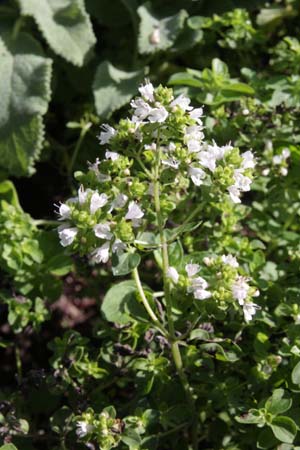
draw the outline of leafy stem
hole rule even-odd
[[[162,333],[166,336],[168,335],[168,331],[165,328],[160,322],[158,318],[151,307],[143,289],[141,281],[139,275],[138,269],[134,268],[132,272],[133,276],[135,282],[142,301],[145,308],[149,316],[158,329],[159,328]]]
[[[169,330],[169,341],[171,348],[172,355],[180,381],[186,393],[187,400],[191,411],[192,419],[192,446],[193,450],[196,450],[198,446],[198,440],[197,436],[198,432],[198,422],[196,416],[195,403],[189,383],[184,370],[183,363],[178,342],[176,338],[172,312],[172,302],[170,288],[170,284],[168,276],[169,263],[168,246],[167,240],[164,231],[164,220],[161,209],[160,198],[160,172],[161,150],[159,144],[159,136],[158,139],[155,170],[154,187],[154,201],[161,246],[162,260],[163,280],[166,308],[167,318]]]

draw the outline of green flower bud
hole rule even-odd
[[[129,242],[133,241],[135,237],[131,223],[122,218],[120,222],[116,225],[115,232],[116,236],[124,242]]]

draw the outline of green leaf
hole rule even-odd
[[[101,307],[101,311],[105,319],[110,322],[115,322],[121,324],[126,324],[138,317],[145,319],[147,318],[144,308],[139,302],[136,296],[137,289],[133,280],[127,280],[115,285],[110,289],[105,296]]]
[[[128,445],[130,449],[134,450],[140,447],[141,443],[141,439],[137,432],[131,429],[125,429],[124,434],[123,432],[121,440],[127,445]]]
[[[87,54],[96,41],[90,21],[89,17],[85,9],[83,0],[64,0],[63,2],[48,0],[18,0],[21,8],[22,15],[28,15],[33,17],[46,40],[55,53],[59,55],[75,65],[82,66]]]
[[[60,253],[60,254],[54,256],[47,261],[47,268],[52,275],[60,276],[64,276],[69,273],[72,269],[73,265],[71,259],[67,256]]]
[[[159,50],[165,50],[171,47],[177,38],[181,30],[183,29],[185,20],[188,16],[187,12],[185,10],[181,10],[176,14],[168,17],[160,18],[156,17],[152,11],[151,4],[148,2],[138,8],[138,13],[141,19],[140,23],[138,43],[140,53],[145,54],[153,53]]]
[[[197,87],[202,88],[203,84],[201,80],[196,78],[195,78],[194,74],[192,74],[188,72],[178,72],[180,73],[173,74],[170,78],[168,84],[171,85],[184,85],[192,87]],[[201,77],[201,72],[199,72],[199,77]]]
[[[300,384],[300,360],[293,369],[291,376],[293,384]]]
[[[103,117],[109,117],[112,113],[128,103],[138,90],[138,86],[141,82],[144,76],[144,72],[143,70],[128,72],[118,69],[107,61],[104,61],[98,66],[93,84],[93,90],[96,110],[99,115]]]
[[[44,136],[44,129],[42,117],[47,111],[50,98],[51,59],[45,58],[38,43],[26,33],[20,33],[17,39],[12,40],[9,34],[2,32],[0,36],[0,96],[1,100],[0,107],[0,165],[9,173],[18,176],[32,174],[34,170],[34,162],[38,159]]]
[[[272,422],[270,426],[273,432],[275,437],[280,441],[286,443],[293,443],[294,440],[297,433],[297,427],[295,423],[291,418],[284,416],[278,416],[274,418],[273,418]]]
[[[292,399],[288,398],[283,398],[285,394],[285,393],[284,389],[276,389],[273,393],[271,397],[266,401],[265,406],[269,413],[276,415],[281,414],[289,410],[292,405]]]
[[[6,180],[0,183],[0,198],[1,202],[3,200],[7,201],[7,203],[11,204],[16,207],[16,208],[21,209],[21,207],[19,201],[17,192],[14,185],[11,181],[7,180]]]
[[[237,422],[247,424],[264,424],[265,420],[259,410],[255,409],[251,409],[247,412],[249,413],[244,414],[241,416],[236,416],[235,419]]]
[[[276,448],[276,444],[278,444],[277,440],[274,436],[270,428],[266,427],[259,433],[257,440],[257,448],[262,449]]]
[[[141,260],[141,258],[139,254],[135,253],[123,253],[123,254],[119,256],[116,254],[113,255],[112,260],[112,271],[114,276],[121,276],[129,274],[132,270],[138,266]]]

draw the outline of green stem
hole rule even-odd
[[[15,347],[15,356],[16,360],[17,376],[18,384],[20,385],[22,382],[22,363],[21,359],[20,350],[17,344]]]
[[[68,173],[69,179],[71,179],[74,165],[76,160],[81,146],[85,136],[88,131],[92,125],[90,122],[87,122],[81,129],[80,135],[79,137],[74,150],[70,163],[68,167]]]
[[[198,440],[197,436],[198,432],[198,424],[195,407],[195,403],[188,380],[184,371],[182,359],[178,343],[176,339],[175,330],[172,312],[172,303],[168,273],[169,266],[168,245],[165,233],[164,232],[164,220],[161,212],[160,197],[160,171],[161,151],[158,144],[157,159],[155,170],[154,193],[154,200],[161,245],[162,257],[163,283],[164,287],[166,310],[169,329],[169,341],[171,348],[172,355],[180,381],[185,391],[187,400],[192,414],[192,446],[193,450],[197,450],[198,444]]]
[[[47,220],[41,219],[39,220],[34,220],[34,225],[39,226],[57,226],[59,225],[59,221],[53,220]]]
[[[168,335],[168,332],[160,322],[160,321],[152,309],[150,305],[143,289],[138,270],[137,268],[134,268],[132,272],[133,276],[135,282],[142,301],[145,308],[149,316],[155,325],[162,331],[164,335]]]

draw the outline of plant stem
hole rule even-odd
[[[38,220],[34,220],[34,225],[39,226],[58,226],[59,224],[59,222],[55,220],[48,220],[40,219]]]
[[[89,129],[91,128],[92,124],[91,122],[87,122],[81,129],[80,134],[73,153],[70,163],[68,167],[68,175],[70,180],[72,176],[72,174],[73,168],[78,155],[79,150],[81,146],[85,136]]]
[[[168,331],[165,328],[160,322],[158,318],[152,309],[150,305],[143,289],[138,270],[137,268],[134,268],[132,272],[134,280],[141,298],[144,306],[149,316],[155,325],[162,331],[164,335],[168,335]]]
[[[20,385],[22,382],[22,363],[21,359],[20,350],[17,344],[15,346],[15,357],[16,361],[17,375],[18,384]]]
[[[176,339],[175,330],[172,313],[172,302],[168,275],[169,263],[168,246],[166,236],[164,232],[164,220],[161,212],[160,197],[160,169],[161,151],[158,145],[157,156],[157,161],[155,169],[154,194],[154,200],[160,239],[162,255],[162,260],[163,280],[166,308],[167,318],[169,330],[169,341],[171,348],[172,355],[180,381],[185,391],[187,400],[192,414],[192,446],[193,450],[197,450],[198,446],[197,440],[198,428],[198,424],[195,407],[195,403],[188,380],[184,371],[182,359],[178,343]]]

